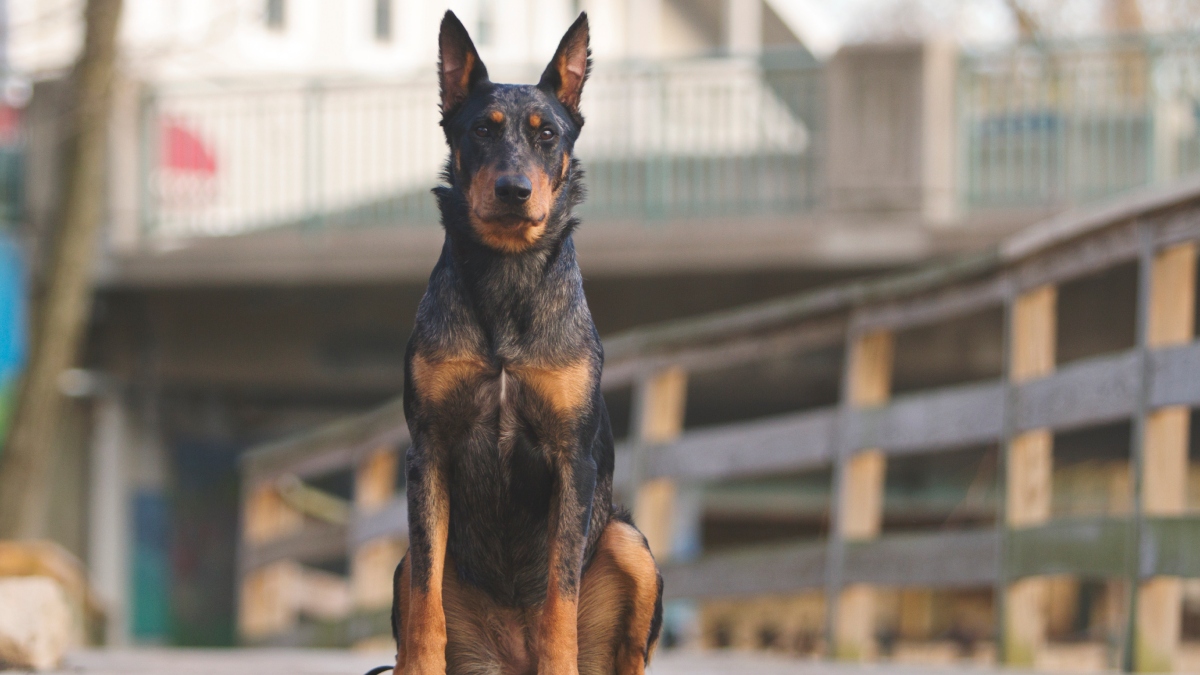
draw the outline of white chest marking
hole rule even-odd
[[[505,404],[506,394],[506,371],[503,369],[501,369],[500,378],[500,392],[499,396],[501,405]]]

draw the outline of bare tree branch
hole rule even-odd
[[[64,156],[65,186],[63,207],[45,278],[45,287],[33,320],[30,358],[20,384],[15,414],[0,459],[0,538],[29,538],[44,535],[55,435],[62,403],[58,385],[59,375],[74,364],[90,311],[91,271],[102,213],[105,146],[117,47],[116,38],[123,0],[88,0],[85,10],[85,34],[83,47],[72,76],[75,103],[66,122],[69,141]]]

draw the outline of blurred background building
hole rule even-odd
[[[61,436],[51,536],[88,561],[93,582],[111,604],[115,639],[198,645],[233,644],[240,457],[247,448],[377,406],[399,394],[410,322],[443,238],[430,192],[445,156],[436,107],[436,24],[447,4],[402,0],[127,0],[109,161],[107,223],[84,369],[63,380],[73,402]],[[589,194],[577,240],[591,308],[605,338],[648,324],[704,314],[983,248],[1062,210],[1138,188],[1172,183],[1200,170],[1199,8],[1185,1],[887,0],[465,0],[449,3],[468,25],[495,80],[535,81],[566,25],[580,9],[591,16],[596,71],[585,92],[586,127],[578,151],[588,173]],[[0,264],[0,387],[8,387],[20,356],[21,300],[57,205],[62,75],[79,48],[79,3],[6,0],[8,75],[0,123],[6,238]],[[828,531],[829,478],[794,474],[715,487],[692,496],[699,526],[682,546],[698,550],[821,537]],[[683,425],[690,429],[837,403],[843,358],[828,349],[691,379]],[[892,464],[887,475],[884,528],[985,524],[995,519],[995,448],[950,457],[919,455]],[[998,335],[999,315],[987,314],[946,332],[906,337],[896,391],[993,377],[1002,370],[1003,345],[979,336]],[[1126,425],[1064,440],[1080,457],[1078,469],[1063,464],[1064,509],[1112,509]],[[1133,303],[1135,272],[1122,268],[1070,305],[1087,320],[1069,338],[1083,356],[1133,341],[1132,326],[1107,322],[1111,303]],[[618,436],[629,435],[631,389],[610,393]],[[350,478],[344,475],[319,487],[340,499],[351,495]],[[1102,590],[1076,590],[1076,605],[1101,602]],[[1059,621],[1063,635],[1088,632],[1072,615]]]

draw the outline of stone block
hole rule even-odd
[[[72,629],[72,613],[65,593],[58,583],[48,577],[30,576],[0,578],[0,663],[12,667],[44,670],[58,666],[71,643]]]

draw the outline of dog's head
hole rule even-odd
[[[587,14],[581,14],[564,36],[554,56],[537,85],[493,84],[466,30],[451,11],[442,20],[439,42],[439,73],[441,89],[442,124],[451,150],[447,175],[451,190],[463,199],[471,230],[481,243],[501,253],[515,254],[554,238],[568,227],[565,216],[578,198],[578,189],[572,189],[577,170],[573,165],[573,147],[584,121],[578,106],[590,65]]]

